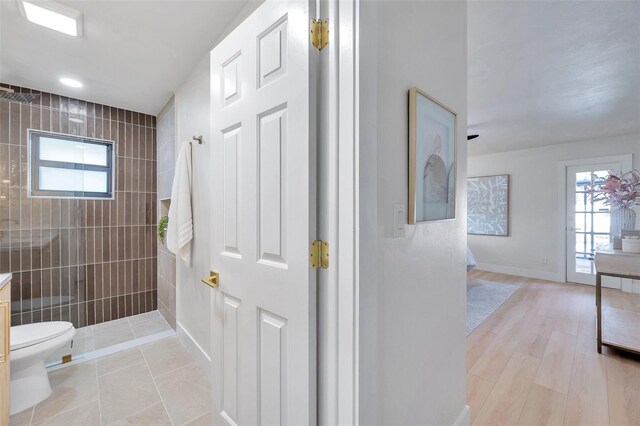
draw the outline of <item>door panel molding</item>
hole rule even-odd
[[[309,267],[308,246],[316,237],[316,101],[318,52],[309,48],[309,20],[315,16],[315,2],[267,0],[212,50],[210,55],[212,204],[211,239],[211,269],[219,272],[219,287],[212,291],[211,341],[212,377],[212,418],[214,424],[315,424],[317,418],[316,371],[316,271]]]
[[[287,390],[286,386],[287,380],[287,320],[260,308],[259,319],[259,384],[258,389],[259,393],[258,418],[259,424],[272,425],[287,424],[286,412]]]
[[[224,161],[223,166],[224,170],[223,179],[223,199],[224,231],[223,237],[224,241],[224,255],[240,259],[242,258],[238,242],[238,227],[243,225],[239,213],[243,206],[239,203],[241,191],[241,183],[239,178],[241,175],[241,164],[239,156],[241,149],[241,124],[239,123],[222,131],[223,155]]]
[[[239,300],[225,294],[223,297],[223,329],[221,346],[222,350],[221,376],[224,383],[221,403],[222,415],[232,424],[237,424],[238,413],[238,313],[241,304]]]
[[[258,116],[258,184],[259,192],[258,215],[259,221],[258,244],[259,262],[276,267],[287,268],[287,201],[288,197],[287,166],[287,105],[283,104]]]

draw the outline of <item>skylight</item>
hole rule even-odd
[[[82,36],[82,13],[76,10],[52,1],[46,1],[32,2],[21,0],[16,0],[22,13],[28,21],[72,36]]]

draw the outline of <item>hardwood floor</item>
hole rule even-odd
[[[606,426],[640,425],[640,357],[605,348],[600,356],[596,350],[595,287],[570,284],[565,284],[479,271],[472,271],[470,277],[492,281],[519,284],[521,288],[468,336],[467,368],[468,386],[467,400],[471,408],[472,425],[583,425]],[[603,305],[640,314],[640,296],[603,289]]]

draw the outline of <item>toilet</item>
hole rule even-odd
[[[44,400],[50,396],[52,391],[46,369],[44,364],[46,359],[58,349],[69,343],[75,335],[75,329],[70,322],[52,321],[10,327],[10,415],[16,414]]]

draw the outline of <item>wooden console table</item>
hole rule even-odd
[[[597,250],[595,255],[596,279],[597,330],[597,347],[598,353],[602,353],[602,345],[640,354],[640,313],[613,308],[604,308],[605,312],[608,318],[604,328],[606,335],[603,340],[603,317],[602,294],[602,276],[609,276],[630,279],[640,279],[640,254],[629,253],[619,250],[615,250],[611,247],[606,247]]]

